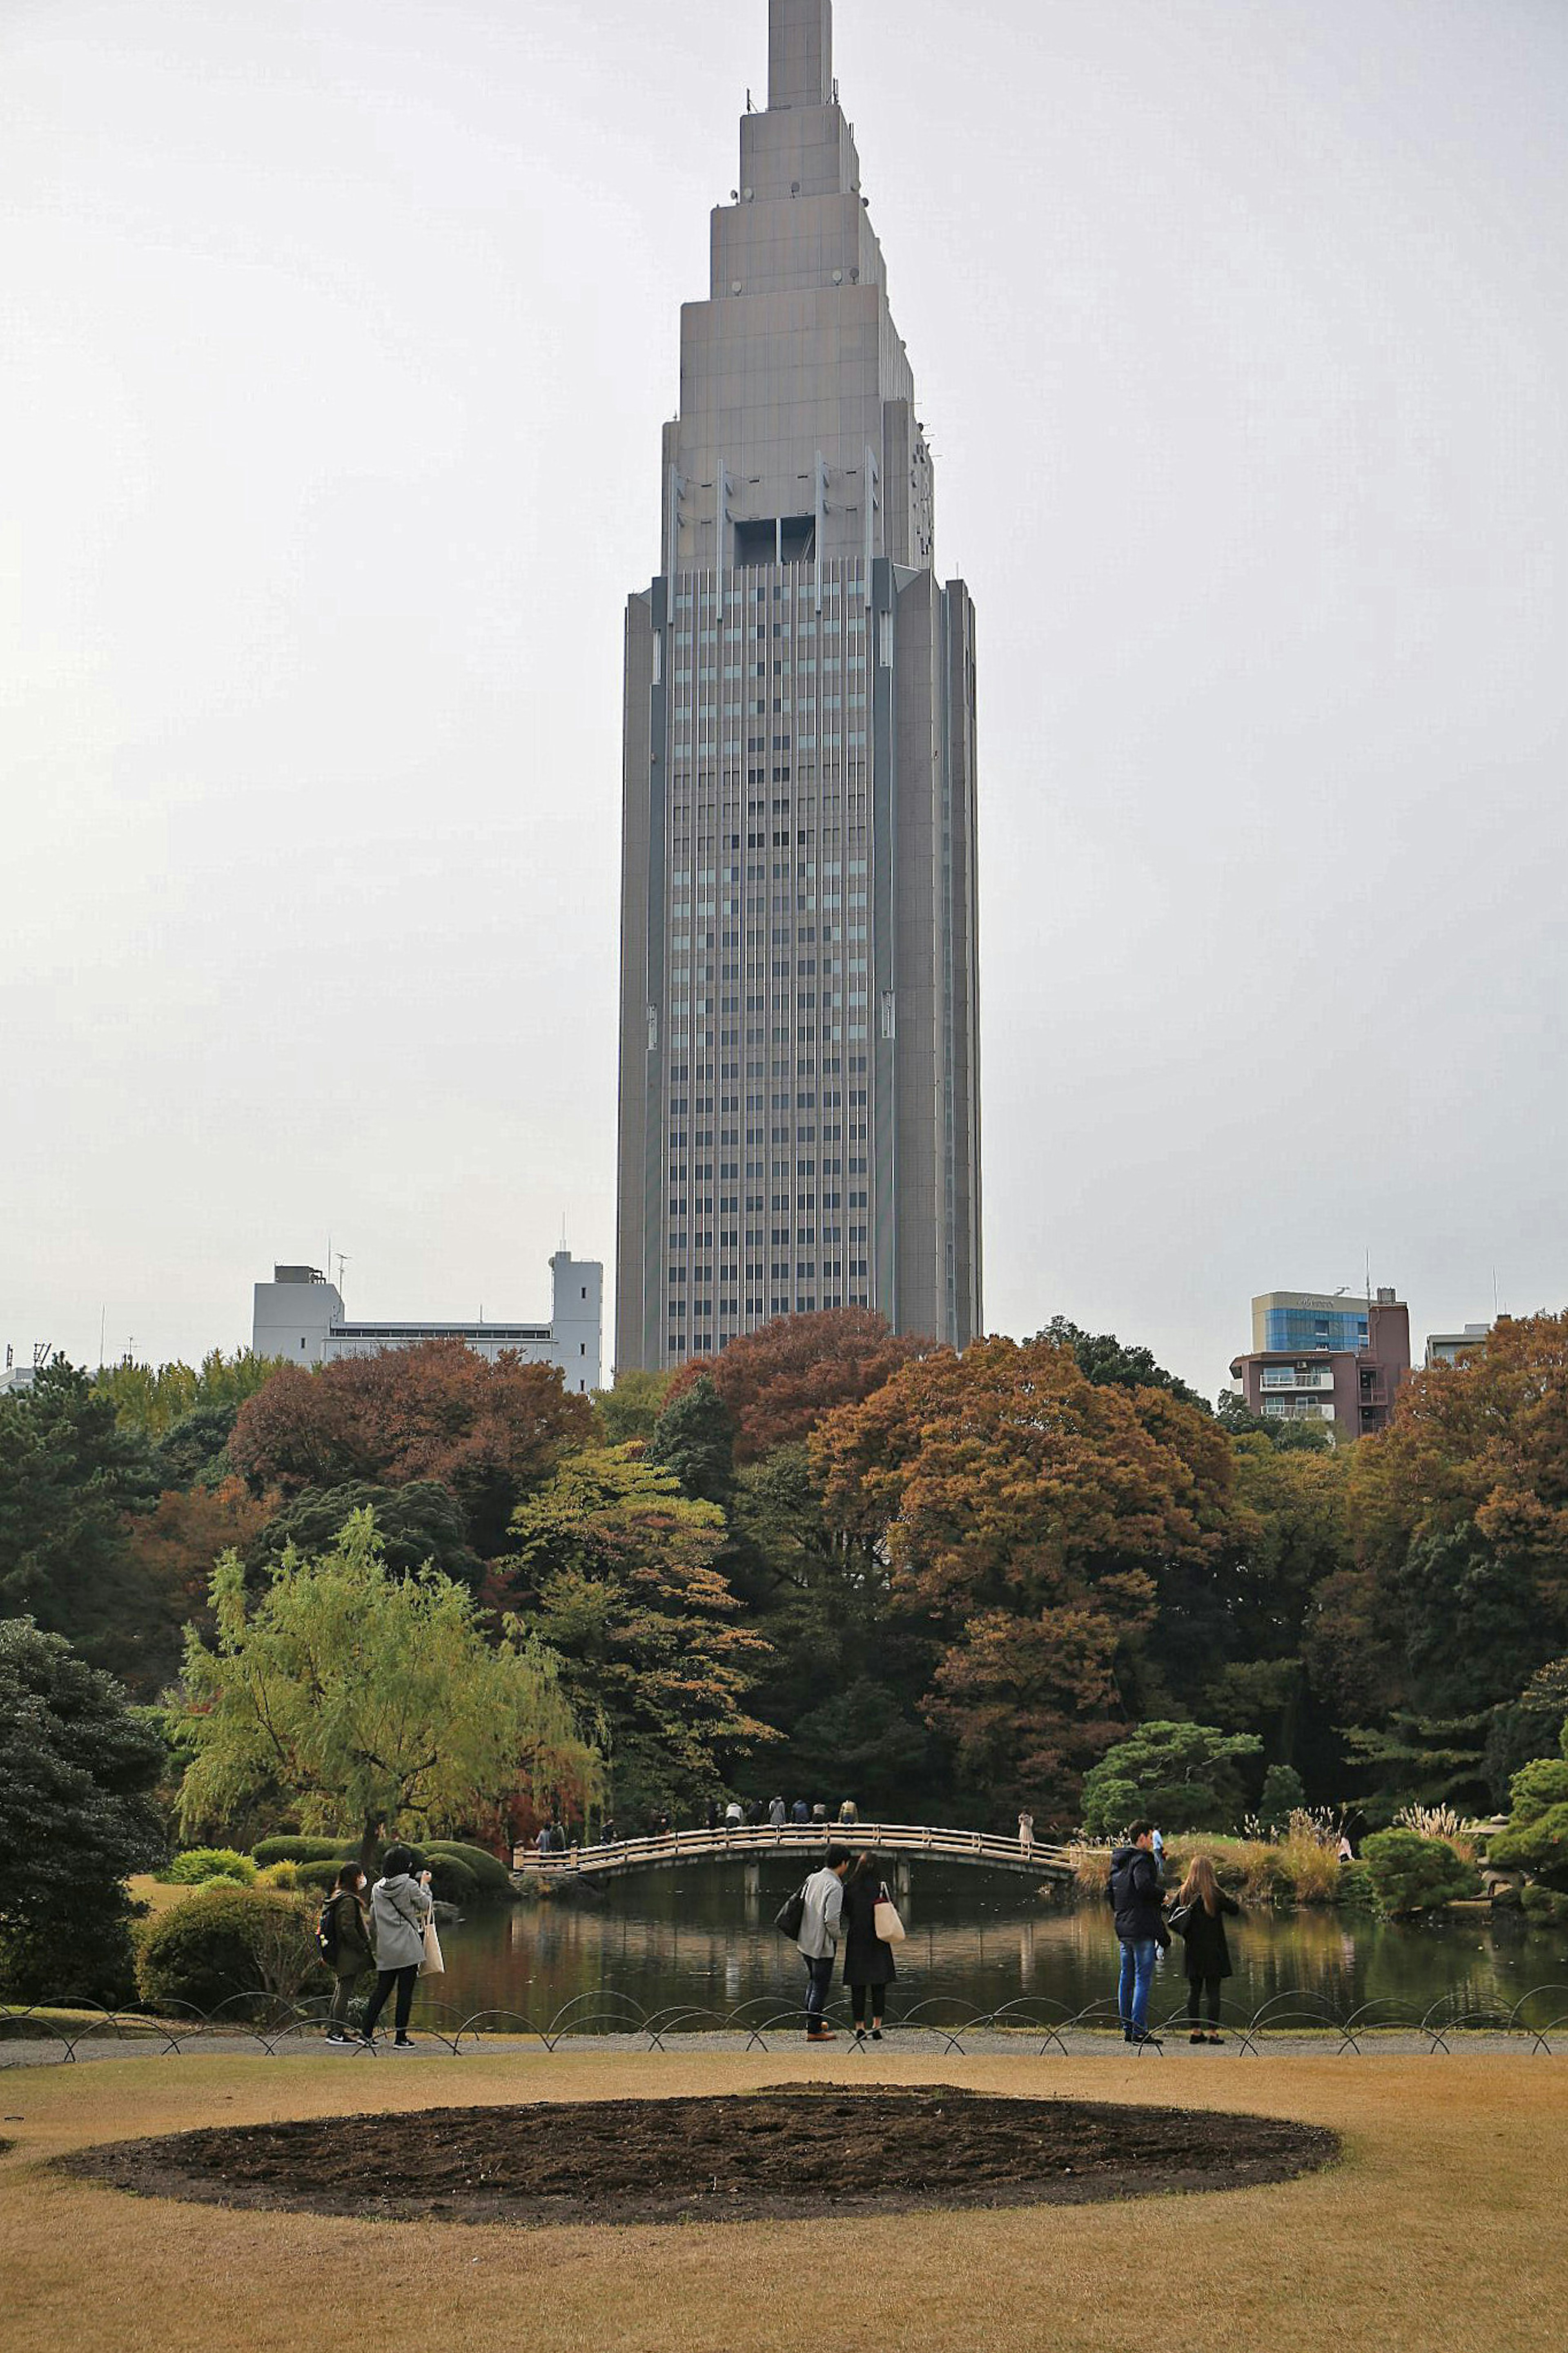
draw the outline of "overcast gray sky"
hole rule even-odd
[[[706,291],[708,210],[735,185],[736,114],[766,80],[765,0],[4,0],[0,7],[0,447],[5,454],[0,635],[0,1341],[163,1358],[247,1341],[251,1282],[334,1245],[359,1314],[544,1314],[556,1242],[613,1262],[621,613],[658,562],[658,427],[677,405],[678,304]],[[1424,1332],[1514,1308],[1567,1302],[1564,865],[1568,6],[1537,0],[837,0],[837,66],[938,464],[938,558],[979,607],[987,1324],[1023,1335],[1056,1312],[1137,1338],[1212,1395],[1267,1288],[1396,1283]]]

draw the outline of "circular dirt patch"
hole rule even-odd
[[[1285,2120],[1205,2112],[982,2094],[946,2087],[843,2091],[804,2087],[723,2096],[463,2107],[209,2129],[79,2152],[58,2162],[69,2172],[142,2194],[225,2204],[371,2217],[519,2223],[660,2222],[1090,2200],[1283,2181],[1331,2162],[1339,2151],[1335,2135]]]

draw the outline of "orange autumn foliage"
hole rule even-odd
[[[853,1307],[776,1319],[756,1333],[735,1338],[718,1356],[691,1359],[673,1379],[665,1401],[666,1409],[701,1378],[708,1378],[728,1410],[736,1427],[735,1459],[738,1465],[755,1461],[782,1446],[803,1440],[833,1409],[859,1402],[876,1391],[900,1367],[932,1345],[928,1341],[894,1335],[885,1319],[868,1309]]]
[[[810,1452],[830,1518],[843,1529],[880,1537],[894,1609],[929,1626],[942,1645],[925,1708],[930,1721],[952,1740],[964,1779],[999,1793],[1016,1792],[1069,1820],[1081,1774],[1125,1727],[1121,1676],[1131,1650],[1153,1625],[1158,1577],[1183,1565],[1200,1573],[1219,1569],[1235,1540],[1234,1460],[1227,1438],[1205,1415],[1161,1390],[1129,1390],[1089,1382],[1065,1346],[996,1339],[975,1345],[961,1357],[944,1349],[906,1365],[874,1396],[834,1413],[816,1433]]]

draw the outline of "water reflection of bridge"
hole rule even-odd
[[[584,1880],[594,1883],[633,1873],[697,1862],[741,1862],[750,1881],[770,1857],[793,1856],[807,1863],[819,1860],[827,1842],[836,1841],[858,1852],[870,1849],[894,1862],[900,1883],[906,1886],[916,1860],[997,1870],[1035,1880],[1070,1881],[1073,1864],[1064,1847],[979,1832],[930,1826],[863,1822],[742,1826],[676,1831],[585,1846],[542,1855],[524,1846],[514,1852],[514,1873],[536,1873],[549,1880]]]

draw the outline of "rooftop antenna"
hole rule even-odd
[[[106,1303],[100,1305],[100,1330],[99,1357],[98,1362],[100,1371],[103,1370],[106,1324]]]
[[[347,1255],[340,1251],[336,1254],[337,1274],[337,1289],[342,1295],[343,1285],[343,1270],[348,1261]]]

